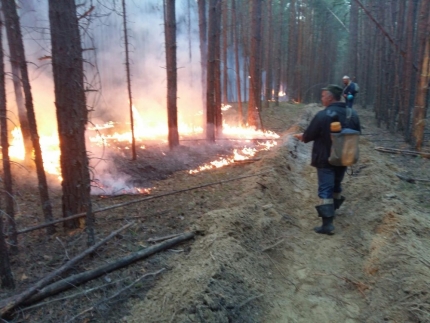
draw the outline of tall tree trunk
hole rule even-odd
[[[176,42],[176,23],[175,0],[165,0],[165,8],[164,12],[165,24],[165,36],[166,58],[167,82],[167,103],[168,125],[168,140],[170,149],[176,148],[179,144],[179,136],[177,122],[177,68],[176,51],[177,47]]]
[[[31,89],[28,72],[27,65],[25,58],[25,53],[20,24],[15,1],[9,0],[1,0],[2,5],[5,18],[5,23],[7,32],[14,40],[13,44],[17,62],[19,62],[21,76],[21,80],[23,87],[25,99],[25,104],[31,137],[34,150],[35,162],[38,179],[38,185],[41,202],[45,220],[46,222],[50,222],[53,220],[52,207],[49,197],[46,176],[44,169],[42,154],[39,139]],[[54,226],[50,226],[46,228],[48,234],[53,234],[55,230]]]
[[[25,155],[25,162],[31,165],[32,161],[33,147],[29,125],[25,105],[24,96],[23,98],[21,79],[20,66],[19,61],[17,57],[17,43],[15,43],[19,40],[15,38],[15,33],[10,31],[7,27],[7,38],[9,46],[10,59],[12,74],[12,78],[14,89],[20,127],[24,143]]]
[[[417,92],[416,96],[413,120],[414,142],[416,150],[420,151],[422,148],[424,137],[424,133],[426,122],[427,108],[427,96],[429,92],[430,70],[430,16],[429,12],[430,8],[430,0],[423,0],[421,3],[420,13],[418,27],[418,42],[419,54],[418,64],[421,69],[418,79]]]
[[[206,113],[206,136],[207,140],[211,142],[215,142],[215,94],[216,96],[215,89],[216,53],[217,21],[217,10],[218,0],[210,0],[209,5],[208,26],[208,30],[207,69],[207,97],[206,102],[207,106]]]
[[[84,78],[81,40],[76,12],[76,5],[74,0],[49,0],[49,13],[52,53],[52,62],[56,104],[57,122],[60,141],[61,156],[60,161],[63,179],[62,184],[63,195],[62,200],[63,217],[67,217],[78,213],[87,212],[86,223],[88,234],[88,245],[94,245],[94,219],[90,195],[90,178],[85,136],[85,130],[88,119],[88,113],[84,88]],[[65,221],[65,228],[72,229],[79,226],[79,220]]]
[[[349,36],[349,42],[348,65],[349,65],[347,70],[352,79],[356,81],[357,74],[357,70],[358,64],[357,66],[358,40],[358,14],[359,10],[358,9],[358,5],[356,1],[351,1],[350,12]]]
[[[296,46],[296,55],[297,61],[296,61],[294,77],[296,82],[295,87],[295,98],[298,102],[302,103],[302,97],[301,93],[302,79],[301,81],[302,76],[303,62],[302,64],[303,56],[303,47],[304,27],[305,21],[304,23],[301,19],[297,19],[297,32],[298,42]],[[298,11],[298,18],[303,14],[303,10],[302,6],[299,6]]]
[[[8,172],[10,176],[10,167],[8,153],[7,133],[6,104],[5,75],[3,44],[2,40],[3,22],[0,19],[0,102],[1,142],[2,148],[4,173]],[[4,288],[11,289],[15,287],[12,273],[10,265],[8,250],[4,232],[3,216],[0,215],[0,277],[1,287]],[[16,228],[13,230],[12,243],[16,244],[17,239]],[[5,182],[6,194],[7,190]]]
[[[410,119],[410,115],[409,111],[411,103],[412,93],[412,85],[415,86],[412,78],[413,70],[413,55],[414,31],[416,8],[416,0],[409,0],[406,25],[407,26],[406,35],[407,44],[406,45],[406,55],[404,69],[404,78],[403,99],[401,113],[399,120],[399,129],[403,131],[405,137],[409,137],[408,136],[410,129],[409,123]]]
[[[376,90],[375,107],[374,107],[377,126],[380,127],[382,120],[382,108],[383,102],[382,97],[383,75],[384,72],[383,67],[383,49],[385,40],[381,34],[377,34],[376,39],[377,39],[376,46],[376,56],[375,54],[376,62],[376,75],[375,79],[377,91]],[[383,14],[383,9],[384,11],[383,5],[378,3],[376,7],[378,21]]]
[[[361,94],[362,98],[362,104],[363,108],[366,108],[369,103],[371,104],[374,103],[375,97],[375,92],[376,92],[374,88],[376,75],[375,63],[377,40],[377,30],[375,26],[368,20],[367,24],[367,32],[369,44],[366,47],[366,57],[368,58],[366,62],[366,68],[367,72],[366,77],[363,81],[364,81],[364,90]],[[373,87],[370,86],[371,82],[373,85]],[[374,37],[370,37],[371,34]]]
[[[216,135],[219,137],[222,133],[222,109],[221,111],[222,103],[222,97],[221,74],[221,33],[222,11],[222,4],[224,0],[218,0],[218,3],[216,7],[216,27],[215,50],[215,119]]]
[[[266,61],[265,68],[266,72],[265,85],[265,108],[269,108],[269,103],[272,99],[273,83],[273,32],[274,28],[273,15],[273,5],[272,0],[269,0],[267,3],[268,16],[267,29],[267,36],[265,39],[267,40],[266,44]]]
[[[242,105],[241,84],[240,70],[239,51],[239,33],[237,15],[236,0],[232,0],[232,14],[234,33],[234,46],[235,62],[236,84],[237,88],[238,108],[238,121],[239,119],[238,125],[241,126],[243,125],[243,109]]]
[[[277,17],[276,25],[275,27],[278,31],[276,35],[275,49],[274,68],[273,66],[274,74],[274,94],[275,106],[279,106],[279,93],[281,89],[281,76],[282,66],[283,44],[283,31],[285,30],[283,21],[284,15],[284,0],[282,0],[280,4],[280,8]],[[288,76],[289,60],[288,58],[286,64],[287,68],[287,72],[286,74],[287,82],[289,81]],[[291,84],[287,83],[288,89]]]
[[[127,87],[129,102],[129,110],[130,116],[131,132],[132,140],[131,144],[132,148],[132,160],[136,160],[137,157],[136,152],[136,143],[134,131],[133,104],[131,86],[130,66],[129,59],[128,37],[127,22],[126,7],[125,0],[122,0],[123,16],[124,38],[125,51],[126,59],[125,65],[126,67]]]
[[[200,40],[199,47],[200,45],[201,75],[202,99],[203,112],[203,116],[206,116],[206,89],[207,91],[206,83],[207,79],[206,75],[207,69],[207,60],[208,62],[207,53],[207,31],[206,8],[206,0],[198,0],[199,27],[199,36]]]
[[[9,257],[7,245],[4,234],[4,228],[3,219],[4,218],[0,217],[0,277],[1,287],[4,288],[11,289],[15,288],[15,285],[12,272],[11,270]]]
[[[392,119],[392,115],[394,112],[394,104],[395,74],[395,61],[396,53],[393,47],[389,45],[387,41],[385,41],[386,45],[385,57],[384,61],[385,61],[385,85],[388,90],[384,92],[386,96],[385,99],[384,120],[385,120],[387,131],[393,126],[390,123]],[[396,0],[390,0],[386,2],[386,6],[387,10],[385,11],[387,26],[390,34],[393,35],[395,34],[394,28],[396,12],[397,11],[396,4]]]
[[[288,94],[291,99],[296,99],[296,94],[295,89],[297,83],[295,79],[295,75],[297,52],[296,47],[297,49],[297,27],[296,16],[297,18],[296,11],[296,0],[291,0],[289,7],[288,35],[288,39],[287,72],[288,73],[287,78]]]
[[[250,66],[250,78],[248,112],[248,117],[247,121],[249,126],[258,127],[258,123],[261,106],[261,100],[260,96],[261,90],[260,83],[261,85],[261,67],[260,62],[261,34],[261,0],[252,0],[252,11],[251,16],[252,20],[251,29],[251,43]]]
[[[390,124],[391,126],[390,131],[395,132],[397,125],[398,117],[401,104],[401,92],[403,79],[402,75],[403,69],[403,60],[401,55],[397,54],[395,58],[394,66],[395,72],[394,88],[393,107],[393,112],[391,116],[391,120]],[[395,27],[396,25],[395,35],[396,33],[396,41],[401,47],[403,41],[405,14],[406,1],[400,0],[398,2],[398,8]]]
[[[192,42],[191,23],[191,0],[187,0],[187,27],[188,45],[189,61],[191,64],[192,60]],[[192,76],[192,73],[190,73],[190,76]],[[191,80],[191,84],[192,86],[192,82]]]
[[[222,50],[222,59],[223,75],[222,80],[223,84],[222,89],[222,103],[227,104],[228,102],[228,55],[227,57],[228,49],[228,1],[224,0],[222,3],[222,43],[223,41]]]
[[[5,211],[8,219],[7,223],[9,223],[7,232],[9,232],[9,240],[11,245],[10,250],[13,254],[18,253],[18,238],[15,217],[14,199],[13,192],[12,177],[9,153],[8,130],[7,102],[6,98],[5,81],[4,55],[2,43],[2,33],[3,21],[0,21],[0,123],[1,129],[0,138],[2,155],[4,191]],[[21,92],[21,87],[18,88]]]

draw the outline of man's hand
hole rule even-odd
[[[298,139],[298,140],[303,142],[303,133],[298,133],[300,134],[294,134],[293,137],[297,139]]]

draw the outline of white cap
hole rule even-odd
[[[343,79],[350,79],[350,77],[345,75],[344,77],[343,75]]]

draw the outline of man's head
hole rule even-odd
[[[333,84],[329,84],[329,85],[322,89],[321,101],[322,101],[323,106],[327,107],[329,105],[334,102],[340,101],[343,90],[342,88],[337,85]]]
[[[342,80],[344,81],[342,82],[346,85],[348,85],[350,81],[350,77],[345,75]]]

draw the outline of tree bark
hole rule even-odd
[[[394,84],[393,111],[391,116],[390,127],[390,132],[395,132],[397,125],[398,117],[401,104],[401,90],[403,86],[403,67],[402,69],[404,63],[401,55],[397,55],[395,58],[395,75]],[[401,47],[404,41],[403,39],[405,24],[404,25],[405,18],[405,13],[406,1],[398,1],[398,11],[396,19],[396,29],[395,31],[397,44],[398,42]]]
[[[281,89],[281,79],[283,48],[283,31],[285,30],[283,22],[284,18],[284,0],[282,0],[280,4],[279,12],[278,12],[275,29],[278,30],[276,37],[275,48],[274,67],[273,65],[274,75],[274,94],[275,106],[279,106],[279,93]],[[288,55],[286,62],[287,73],[285,73],[286,79],[287,79],[288,87],[290,86],[288,75],[289,69],[289,57]],[[288,36],[287,38],[287,44],[288,42]]]
[[[303,37],[304,23],[301,19],[297,19],[297,37],[296,53],[297,51],[296,57],[296,61],[294,77],[296,83],[294,88],[295,92],[295,100],[300,103],[302,103],[301,87],[302,85],[302,70],[303,66],[302,62],[303,56]],[[303,9],[299,4],[298,9],[298,17],[301,17],[303,13]]]
[[[215,69],[215,126],[216,136],[219,138],[222,134],[222,109],[221,111],[222,103],[222,94],[221,71],[221,33],[222,11],[222,5],[224,0],[218,0],[218,3],[216,7],[216,17],[215,50],[215,63],[214,61]]]
[[[124,38],[125,51],[126,59],[125,65],[126,67],[127,87],[129,102],[129,110],[130,116],[131,134],[132,140],[131,144],[132,152],[132,160],[137,160],[136,149],[136,143],[134,131],[133,103],[132,97],[130,69],[129,56],[128,39],[127,22],[126,7],[125,0],[122,0],[123,16]]]
[[[61,156],[60,161],[62,173],[62,204],[63,218],[78,213],[87,212],[86,223],[88,234],[88,244],[92,245],[94,241],[94,219],[90,195],[90,184],[89,165],[86,146],[85,130],[88,119],[88,113],[84,88],[84,80],[82,50],[78,21],[76,14],[76,5],[74,0],[49,0],[49,14],[51,38],[53,75],[55,92],[57,121],[60,143]],[[72,229],[79,227],[79,220],[65,221],[65,228]]]
[[[296,45],[297,43],[297,30],[296,0],[290,0],[289,10],[288,31],[287,66],[287,73],[288,94],[291,99],[296,99],[296,94],[295,89],[297,83],[294,76],[296,67],[297,55]]]
[[[17,51],[18,47],[17,42],[19,41],[16,37],[15,32],[9,28],[6,28],[7,33],[6,34],[8,42],[9,47],[10,59],[12,74],[12,79],[13,83],[16,102],[21,131],[24,143],[25,155],[25,163],[32,164],[33,147],[30,130],[29,123],[27,116],[24,98],[22,90],[21,77],[20,66],[19,59]]]
[[[9,192],[6,183],[7,178],[11,187],[10,163],[8,153],[7,127],[6,102],[5,75],[3,44],[2,40],[3,38],[2,32],[3,28],[3,21],[0,20],[0,112],[1,134],[1,141],[2,149],[3,169],[5,177],[5,185],[6,195],[13,192]],[[15,287],[12,271],[11,272],[9,257],[7,245],[4,234],[3,216],[0,214],[0,277],[1,287],[4,288],[11,289]],[[11,240],[14,245],[17,246],[17,236],[14,218],[14,211],[11,216],[13,217],[13,228]],[[13,203],[12,205],[12,211],[13,209]]]
[[[349,65],[347,70],[349,75],[352,77],[352,80],[356,81],[357,75],[358,69],[357,71],[358,63],[357,55],[358,53],[358,29],[359,31],[358,24],[358,5],[356,1],[351,1],[350,12],[349,38],[349,48],[348,59]]]
[[[207,69],[207,60],[208,62],[207,53],[207,30],[206,7],[206,0],[198,0],[199,27],[199,34],[200,42],[199,44],[200,48],[201,82],[202,92],[202,96],[203,116],[206,116],[206,89],[207,91],[206,83],[207,79],[206,75]]]
[[[3,45],[0,48],[0,63],[1,67],[0,72],[1,75],[0,80],[0,107],[1,143],[2,158],[4,179],[3,178],[4,188],[5,213],[6,213],[8,219],[6,227],[8,227],[9,236],[9,240],[11,244],[10,251],[15,254],[18,252],[18,239],[15,218],[15,213],[13,191],[11,167],[9,155],[8,127],[7,104],[5,84],[5,75],[4,58]],[[0,29],[0,44],[2,44],[2,32]],[[3,22],[0,20],[0,27],[3,27]]]
[[[177,48],[176,41],[176,23],[175,0],[165,0],[165,11],[164,9],[165,17],[165,36],[166,58],[167,82],[167,101],[168,123],[168,139],[170,150],[178,146],[179,146],[179,137],[177,121],[177,67],[176,52]]]
[[[238,125],[241,127],[243,124],[243,112],[241,86],[240,68],[239,53],[239,32],[237,14],[236,0],[232,0],[232,16],[234,32],[234,48],[235,62],[236,84],[237,88],[238,108]]]
[[[5,23],[7,32],[14,40],[13,44],[17,62],[19,62],[21,77],[25,98],[25,104],[31,137],[34,150],[35,163],[38,180],[38,186],[44,217],[46,222],[53,221],[52,206],[49,198],[47,181],[43,163],[42,153],[40,145],[35,113],[33,103],[31,88],[25,56],[25,52],[16,4],[15,1],[7,0],[1,0],[2,5],[5,18]],[[47,234],[52,234],[55,232],[55,228],[51,226],[47,228]]]
[[[223,69],[222,86],[222,103],[227,105],[228,101],[228,0],[223,0],[222,3],[222,10],[221,14],[222,22],[222,64]]]
[[[406,54],[403,74],[404,78],[403,99],[400,113],[399,124],[399,130],[402,130],[405,137],[409,137],[408,136],[410,129],[409,123],[410,121],[410,109],[412,94],[412,89],[415,85],[412,76],[413,72],[412,68],[413,60],[413,55],[414,47],[413,49],[414,35],[415,16],[416,10],[416,0],[409,0],[407,15],[406,26]]]
[[[273,30],[274,32],[273,11],[273,5],[272,0],[267,1],[268,19],[266,24],[267,28],[267,37],[264,38],[267,40],[266,48],[265,67],[266,72],[265,83],[265,108],[269,108],[269,103],[272,99],[273,85],[273,42],[274,35]]]
[[[208,27],[208,31],[207,70],[207,97],[206,102],[207,106],[206,123],[206,139],[210,142],[215,142],[215,126],[216,122],[215,115],[216,91],[215,87],[216,57],[216,48],[217,18],[216,14],[218,2],[218,0],[210,0],[209,5]]]
[[[15,285],[12,272],[11,270],[9,257],[7,245],[3,232],[4,232],[3,218],[0,216],[0,280],[2,288],[11,289],[15,288]]]
[[[258,128],[258,123],[261,106],[261,96],[260,98],[261,90],[261,66],[260,62],[261,36],[261,12],[262,0],[252,0],[251,18],[252,20],[250,37],[251,37],[250,70],[249,75],[250,73],[249,99],[248,104],[248,117],[247,119],[248,125],[253,127]]]
[[[426,123],[427,109],[427,97],[429,92],[430,70],[430,16],[429,12],[430,8],[430,0],[423,0],[421,3],[420,14],[418,28],[418,42],[419,54],[418,64],[421,69],[418,79],[417,89],[413,119],[414,142],[416,150],[421,151],[424,139],[424,132]]]

